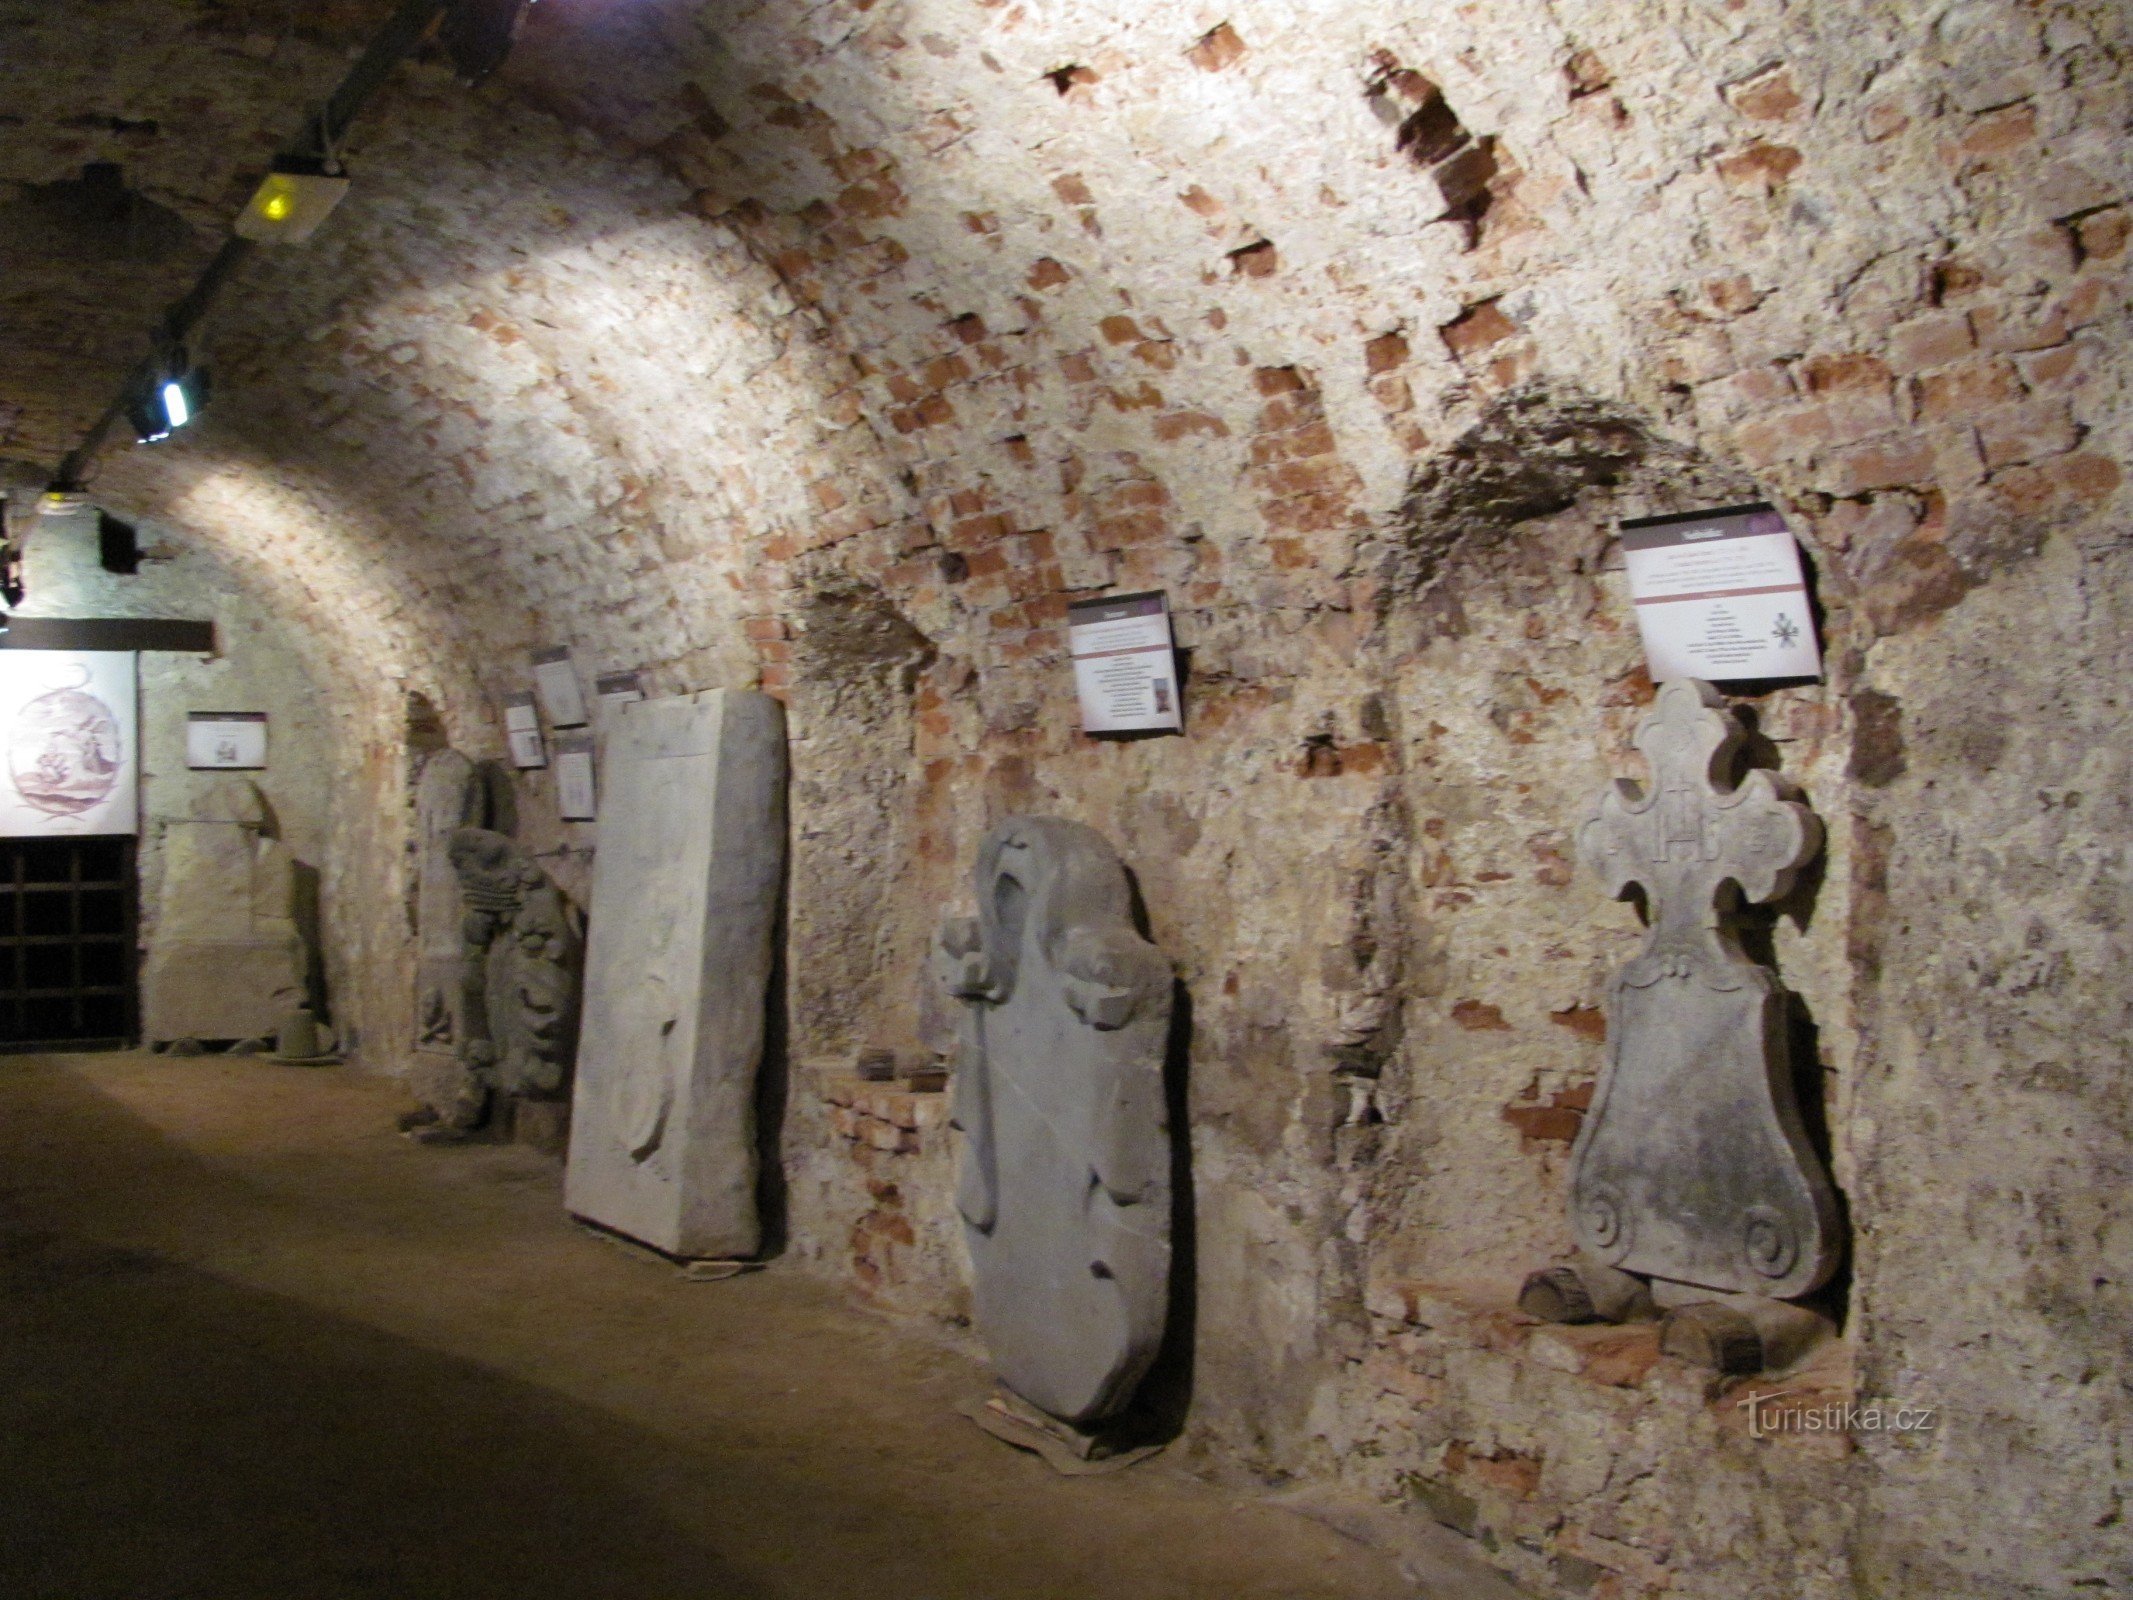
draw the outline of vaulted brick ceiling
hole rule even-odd
[[[1607,3],[1499,8],[1028,6],[942,0],[812,7],[695,0],[541,0],[505,73],[470,93],[433,62],[404,67],[349,140],[358,191],[310,248],[260,254],[200,339],[221,380],[210,418],[178,442],[108,458],[105,496],[214,541],[341,647],[472,711],[489,665],[548,638],[700,681],[781,674],[775,626],[786,588],[836,570],[880,585],[925,633],[983,666],[1050,650],[1066,591],[1160,582],[1201,619],[1203,673],[1257,650],[1263,628],[1316,628],[1356,600],[1357,538],[1396,512],[1415,472],[1505,390],[1531,380],[1581,387],[1806,493],[1908,492],[1902,472],[1754,430],[1798,389],[1786,366],[1846,342],[1832,316],[1872,306],[1894,321],[1929,310],[1930,273],[1966,214],[2005,230],[2092,204],[2113,156],[2088,132],[1985,127],[2009,93],[2045,84],[2041,34],[1954,12],[1922,40],[1895,11],[1644,12]],[[289,134],[387,7],[164,0],[4,6],[0,249],[9,252],[0,353],[0,449],[30,475],[66,449]],[[110,223],[63,238],[68,184],[89,161],[121,163],[145,253],[111,259]],[[1852,564],[1867,571],[1918,521],[1897,506]],[[2024,265],[2003,249],[1970,269],[2011,294]]]

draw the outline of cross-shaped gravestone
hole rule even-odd
[[[1780,1298],[1806,1295],[1825,1280],[1838,1262],[1839,1226],[1834,1191],[1800,1124],[1788,1059],[1785,994],[1773,974],[1742,951],[1736,934],[1740,907],[1778,898],[1821,846],[1820,823],[1768,772],[1756,770],[1729,784],[1744,734],[1712,687],[1693,679],[1667,682],[1635,738],[1653,776],[1648,789],[1621,780],[1610,786],[1578,831],[1579,856],[1617,898],[1639,885],[1647,896],[1650,928],[1640,955],[1614,976],[1608,992],[1608,1057],[1572,1158],[1570,1216],[1578,1244],[1597,1261],[1658,1279]]]

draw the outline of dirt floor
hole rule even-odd
[[[394,1088],[344,1070],[296,1070],[237,1058],[0,1057],[0,1594],[12,1600],[273,1600],[853,1597],[1411,1599],[1391,1560],[1293,1512],[1203,1486],[1160,1459],[1112,1478],[1067,1480],[982,1435],[950,1407],[984,1382],[965,1360],[847,1307],[828,1288],[776,1270],[722,1283],[690,1283],[586,1235],[562,1216],[558,1165],[520,1147],[419,1148],[393,1133]]]

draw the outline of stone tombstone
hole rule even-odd
[[[1821,825],[1783,780],[1758,769],[1731,783],[1744,734],[1713,688],[1697,680],[1668,681],[1635,737],[1652,775],[1648,788],[1617,780],[1581,822],[1578,856],[1616,898],[1641,885],[1649,904],[1650,929],[1638,956],[1612,978],[1607,997],[1608,1053],[1588,1115],[1572,1151],[1569,1211],[1575,1239],[1592,1261],[1659,1280],[1775,1299],[1803,1296],[1823,1284],[1837,1265],[1840,1243],[1835,1193],[1801,1126],[1788,1055],[1785,993],[1773,974],[1743,951],[1737,935],[1740,907],[1778,899],[1820,848]]]
[[[487,786],[477,766],[459,751],[447,748],[433,752],[423,766],[416,787],[417,892],[416,897],[417,970],[414,1048],[421,1053],[455,1057],[464,1032],[462,996],[464,907],[458,872],[450,856],[451,837],[460,827],[488,827]]]
[[[945,923],[935,957],[937,976],[962,1005],[952,1120],[966,1135],[956,1197],[974,1270],[974,1318],[1001,1382],[1020,1399],[1078,1430],[1090,1431],[1125,1408],[1156,1355],[1165,1329],[1171,1261],[1170,1143],[1163,1078],[1171,1009],[1172,970],[1165,957],[1135,929],[1127,871],[1102,836],[1084,825],[1053,818],[1018,818],[1001,823],[982,841],[974,879],[979,916]]]
[[[462,1023],[457,1053],[480,1103],[473,1109],[477,1121],[489,1095],[498,1093],[524,1099],[552,1099],[562,1095],[568,1080],[576,1033],[578,984],[582,947],[569,905],[542,868],[509,836],[482,828],[462,827],[452,833],[448,849],[464,903],[458,1013]]]
[[[759,1249],[756,1099],[784,860],[786,750],[782,705],[768,694],[708,690],[688,697],[633,702],[619,708],[607,747],[604,800],[594,863],[584,1025],[566,1179],[565,1204],[574,1215],[680,1258],[739,1258]]]
[[[251,781],[231,778],[218,781],[197,818],[170,819],[165,826],[159,913],[143,976],[143,1031],[154,1044],[188,1040],[261,1040],[274,1038],[288,1015],[309,1002],[309,952],[296,921],[295,863],[284,845],[267,835],[268,811],[264,797]]]

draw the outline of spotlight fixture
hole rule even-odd
[[[189,291],[168,307],[157,333],[157,354],[127,376],[117,393],[59,465],[40,509],[51,516],[70,515],[86,503],[80,489],[116,427],[130,421],[140,442],[161,440],[196,416],[207,399],[206,373],[165,357],[196,327],[259,243],[298,243],[307,239],[335,209],[350,184],[336,157],[336,147],[360,110],[388,80],[394,67],[437,36],[463,80],[478,84],[506,59],[523,15],[535,0],[396,0],[390,16],[360,52],[295,144],[283,151]]]
[[[234,222],[233,231],[242,238],[261,243],[294,245],[306,242],[346,195],[351,181],[340,172],[308,167],[280,159]]]
[[[99,509],[97,514],[99,562],[104,571],[120,575],[137,575],[139,570],[140,553],[136,527]]]
[[[10,608],[19,607],[26,595],[23,579],[22,556],[28,530],[24,528],[19,535],[11,523],[14,504],[10,498],[0,495],[0,601]],[[0,635],[7,631],[8,617],[0,612]]]
[[[523,16],[532,0],[449,0],[441,32],[444,46],[461,80],[469,86],[478,85],[500,66],[510,51]]]
[[[67,517],[87,507],[92,503],[86,491],[80,485],[56,479],[46,487],[38,501],[37,511],[40,516]]]
[[[207,402],[210,383],[206,369],[190,366],[182,350],[174,350],[158,365],[143,388],[130,402],[126,411],[139,443],[159,442],[194,419]]]

